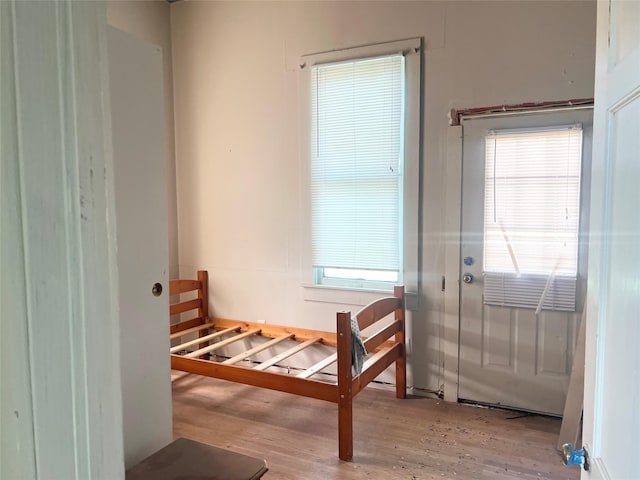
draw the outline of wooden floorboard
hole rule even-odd
[[[560,426],[559,419],[445,403],[436,399],[410,396],[407,400],[396,399],[393,392],[369,387],[357,396],[354,402],[354,457],[352,462],[342,462],[337,457],[337,406],[331,403],[199,376],[179,373],[173,383],[174,436],[187,438],[266,459],[269,469],[264,479],[422,479],[497,480],[515,479],[528,480],[578,480],[581,473],[577,467],[568,468],[563,465],[555,447]]]

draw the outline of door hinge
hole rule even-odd
[[[444,292],[445,292],[445,288],[446,284],[445,276],[443,275],[442,274],[441,285],[441,291]]]

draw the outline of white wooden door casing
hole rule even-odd
[[[170,442],[172,438],[172,421],[169,349],[168,250],[168,221],[165,179],[162,65],[162,54],[160,48],[137,39],[122,31],[108,27],[108,42],[116,204],[119,283],[120,345],[122,368],[123,423],[125,467],[130,467]],[[152,295],[152,287],[157,282],[163,286],[164,292],[158,297]]]
[[[568,387],[576,334],[581,316],[586,280],[586,245],[581,245],[579,268],[578,306],[575,313],[543,311],[536,315],[535,310],[487,305],[483,304],[483,249],[485,136],[488,130],[506,128],[522,128],[581,123],[583,127],[583,190],[589,183],[591,132],[591,110],[571,110],[562,112],[536,113],[510,117],[472,118],[463,120],[463,168],[461,258],[471,257],[475,260],[469,267],[460,260],[460,276],[467,272],[474,275],[474,282],[470,284],[460,283],[460,330],[458,398],[484,403],[557,415],[562,415]],[[581,217],[581,230],[587,224],[584,212],[588,211],[588,197],[584,191]]]
[[[103,102],[106,88],[105,5],[101,2],[42,2],[0,1],[1,114],[0,137],[1,165],[0,183],[1,239],[0,243],[1,335],[0,478],[124,479],[118,335],[114,226],[113,167],[109,151],[109,127]]]
[[[35,441],[33,429],[33,408],[31,397],[29,346],[26,279],[22,217],[22,204],[20,186],[20,166],[18,156],[17,110],[15,77],[13,5],[3,1],[0,5],[0,79],[0,216],[2,223],[0,252],[0,386],[0,478],[12,478],[23,477],[29,479],[36,477]]]
[[[598,2],[594,136],[594,156],[592,178],[591,252],[587,317],[583,443],[591,458],[591,471],[581,474],[584,479],[613,479],[628,480],[640,478],[640,464],[636,459],[637,447],[640,442],[640,327],[640,299],[638,246],[640,242],[640,203],[638,192],[640,177],[640,30],[640,2]]]

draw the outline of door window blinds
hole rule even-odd
[[[577,276],[581,165],[582,151],[582,129],[579,125],[529,130],[492,131],[486,136],[485,165],[484,256],[484,300],[485,304],[554,310],[574,311]]]
[[[398,271],[401,265],[402,193],[402,166],[404,135],[404,57],[400,55],[314,66],[312,70],[311,87],[312,115],[311,148],[312,246],[313,266],[317,268],[341,268]]]

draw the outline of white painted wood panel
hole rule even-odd
[[[640,438],[640,432],[635,426],[640,427],[640,382],[637,377],[640,372],[640,350],[636,342],[640,340],[640,305],[639,286],[640,258],[637,253],[640,241],[640,198],[637,193],[637,180],[640,175],[640,164],[637,159],[640,148],[640,92],[633,100],[611,116],[612,132],[610,139],[615,155],[610,164],[611,176],[610,218],[606,236],[609,244],[608,266],[609,272],[603,295],[605,315],[609,320],[604,327],[605,348],[602,359],[605,372],[601,382],[602,392],[602,447],[601,454],[607,465],[611,478],[639,478],[640,469],[635,462],[630,462],[623,446],[636,446]],[[630,415],[620,415],[626,411]]]
[[[591,220],[592,236],[595,245],[590,260],[589,299],[587,311],[587,334],[585,368],[584,445],[591,458],[592,470],[581,475],[585,479],[640,479],[640,465],[634,456],[640,437],[640,354],[637,347],[640,342],[640,301],[638,275],[640,261],[637,252],[640,241],[640,201],[638,197],[640,134],[640,36],[637,28],[640,12],[635,2],[599,2],[598,11],[598,42],[596,72],[596,99],[593,178],[594,188],[592,199],[594,207]]]
[[[106,150],[103,96],[106,89],[104,65],[106,61],[104,4],[96,2],[1,2],[0,6],[2,111],[0,132],[0,149],[2,153],[1,195],[2,227],[1,255],[2,319],[2,384],[0,478],[123,479],[121,409],[115,286],[115,250],[113,240],[112,162]]]
[[[108,35],[110,86],[115,178],[120,312],[120,346],[122,375],[125,466],[130,467],[171,441],[172,429],[169,349],[168,255],[167,208],[163,133],[162,55],[159,47],[148,44],[109,26]],[[152,287],[157,282],[161,283],[165,291],[158,297],[152,295]]]
[[[18,137],[12,12],[13,8],[9,2],[0,2],[0,159],[0,215],[2,222],[0,250],[0,379],[2,387],[0,393],[0,478],[36,478],[35,444],[33,425],[33,409],[31,401],[30,369],[26,277],[24,266],[24,248],[22,230],[22,210],[20,194],[20,167],[18,155]]]

